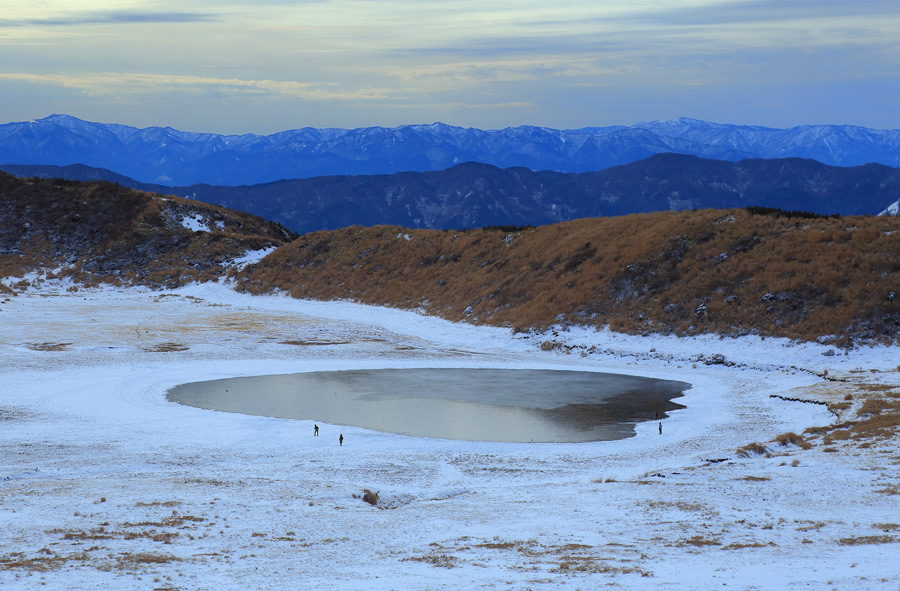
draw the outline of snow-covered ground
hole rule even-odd
[[[7,589],[735,589],[897,589],[900,581],[900,467],[897,442],[807,449],[770,443],[776,435],[834,421],[825,407],[773,397],[843,400],[842,385],[826,382],[819,376],[861,375],[882,384],[900,384],[898,348],[860,349],[830,356],[828,347],[766,339],[636,337],[577,329],[539,335],[512,335],[508,330],[455,324],[408,312],[356,305],[240,295],[221,285],[203,285],[164,294],[140,290],[55,290],[49,286],[0,301],[0,587]],[[166,389],[184,382],[248,375],[379,367],[523,367],[607,371],[688,381],[694,385],[658,434],[656,422],[639,425],[635,438],[575,445],[465,442],[408,437],[319,422],[321,437],[313,437],[313,422],[204,411],[167,402]],[[739,457],[735,450],[751,442],[767,442],[771,456]],[[361,500],[364,489],[381,492],[377,508]],[[706,363],[716,353],[733,365]]]

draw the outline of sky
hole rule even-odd
[[[675,0],[658,1],[406,0],[153,0],[0,0],[0,123],[31,120],[60,112],[93,121],[217,133],[268,133],[308,126],[350,128],[436,122],[487,129],[534,124],[565,129],[688,117],[717,122],[785,127],[806,124],[851,124],[883,129],[900,129],[900,3],[896,0]]]

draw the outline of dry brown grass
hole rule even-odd
[[[739,543],[737,542],[722,546],[721,550],[735,550],[751,548],[776,547],[775,543],[771,541],[767,543],[756,542],[746,543]]]
[[[654,510],[665,509],[676,509],[687,512],[696,512],[709,510],[709,507],[698,503],[690,503],[682,501],[647,501],[647,506]]]
[[[736,456],[744,458],[749,458],[754,456],[767,455],[769,452],[768,448],[762,444],[754,442],[741,447],[736,452]]]
[[[374,492],[368,489],[364,489],[362,497],[363,501],[374,506],[377,506],[379,501],[379,492]]]
[[[17,421],[26,420],[32,418],[31,413],[17,409],[0,407],[0,422],[7,421]]]
[[[462,232],[411,230],[396,227],[354,228],[305,235],[244,272],[232,272],[243,289],[256,293],[281,288],[299,297],[352,299],[367,303],[422,309],[448,318],[503,325],[524,330],[564,321],[602,325],[629,332],[724,333],[753,332],[808,339],[831,333],[843,338],[896,339],[899,314],[885,294],[900,291],[900,245],[890,238],[900,225],[894,218],[792,219],[753,215],[744,210],[672,212],[578,221],[509,233],[494,229]],[[283,242],[286,236],[276,227],[249,216],[179,199],[162,199],[105,183],[25,182],[3,175],[4,193],[12,197],[13,217],[53,232],[21,232],[12,238],[14,255],[0,255],[0,275],[21,275],[23,270],[64,264],[60,277],[71,277],[86,285],[99,283],[142,283],[161,288],[217,278],[225,272],[224,260],[247,250]],[[223,222],[221,232],[191,232],[177,225],[177,219],[199,211],[206,220]],[[58,207],[34,208],[35,200]],[[71,253],[59,261],[60,251]]]
[[[43,342],[39,343],[30,343],[26,344],[26,347],[32,350],[39,351],[56,352],[68,350],[73,343],[64,343]]]
[[[839,545],[870,545],[892,543],[900,541],[897,537],[888,535],[872,535],[870,536],[846,537],[838,540]]]
[[[474,547],[501,550],[505,550],[514,549],[518,548],[523,545],[523,542],[511,541],[506,541],[504,542],[487,542],[475,545]]]
[[[143,348],[144,351],[151,352],[180,352],[189,350],[188,346],[180,343],[164,342],[148,346]]]
[[[29,572],[46,572],[61,569],[73,563],[83,564],[88,562],[93,558],[85,552],[79,552],[63,555],[54,553],[46,548],[39,552],[40,556],[28,557],[22,552],[14,552],[0,557],[0,571],[6,571],[21,570]]]
[[[67,554],[58,554],[49,549],[45,548],[38,552],[38,556],[28,557],[22,552],[14,552],[8,555],[0,556],[0,571],[7,571],[20,570],[28,572],[47,572],[75,566],[94,568],[101,571],[107,571],[119,570],[130,571],[142,567],[182,561],[174,555],[151,552],[125,553],[112,558],[91,553],[101,548],[95,546],[84,551]]]
[[[605,574],[610,575],[633,574],[638,574],[643,577],[648,577],[653,576],[649,572],[634,566],[621,566],[610,564],[601,558],[593,556],[567,556],[560,560],[556,568],[552,568],[548,571],[552,573],[575,574]]]
[[[808,428],[803,433],[805,439],[821,439],[825,453],[831,453],[837,451],[836,445],[840,442],[844,445],[854,445],[861,449],[869,448],[883,441],[891,441],[900,434],[900,394],[896,385],[874,381],[882,379],[882,372],[867,372],[860,370],[851,370],[848,376],[837,383],[831,383],[817,388],[815,394],[817,398],[829,401],[829,409],[836,412],[841,421],[826,425]],[[844,402],[835,403],[836,399]]]
[[[302,341],[296,340],[287,340],[283,341],[279,341],[279,344],[298,346],[318,346],[341,345],[350,344],[350,341],[313,340],[306,340]]]
[[[295,240],[280,227],[251,216],[179,198],[165,198],[108,184],[16,179],[1,175],[2,212],[13,221],[0,246],[0,277],[22,277],[25,271],[62,266],[58,276],[84,285],[137,283],[161,289],[230,275],[244,291],[263,294],[279,288],[297,297],[348,300],[424,311],[450,319],[504,326],[523,331],[564,322],[600,326],[631,333],[767,335],[809,340],[832,334],[834,344],[900,340],[900,304],[887,296],[900,291],[900,218],[885,216],[799,219],[756,214],[743,210],[710,210],[656,213],[581,220],[511,232],[495,229],[464,231],[412,230],[393,226],[357,227],[310,233]],[[227,268],[227,261],[249,250],[281,244],[281,248],[243,271]],[[190,214],[207,219],[213,232],[191,232],[177,222]],[[21,282],[6,286],[11,292],[28,286]]]
[[[370,228],[354,227],[304,236],[236,276],[241,289],[257,294],[279,288],[299,297],[350,299],[366,303],[416,308],[451,319],[508,326],[522,331],[563,321],[610,327],[628,332],[763,334],[810,340],[822,335],[840,335],[838,339],[896,340],[900,313],[885,296],[900,289],[900,241],[889,238],[900,226],[900,219],[860,218],[794,220],[752,215],[743,210],[704,212],[671,212],[575,221],[509,233],[488,229],[463,232],[416,230],[385,226]],[[734,215],[734,222],[721,221]]]
[[[812,444],[808,442],[805,438],[792,432],[788,432],[777,436],[774,441],[778,444],[784,447],[791,446],[797,446],[804,450],[812,448]]]
[[[646,577],[653,574],[641,568],[646,557],[641,550],[628,544],[609,543],[602,548],[580,543],[553,544],[545,545],[535,539],[519,540],[503,540],[496,538],[475,543],[468,537],[464,537],[453,543],[431,543],[429,552],[423,555],[402,559],[409,561],[416,561],[443,567],[459,566],[464,560],[471,565],[481,565],[478,561],[483,559],[493,562],[486,554],[494,552],[506,555],[502,562],[511,570],[519,572],[523,569],[536,571],[546,569],[546,572],[573,575],[604,574],[608,575],[637,574]]]
[[[446,568],[453,568],[458,566],[458,558],[454,556],[445,554],[426,554],[428,555],[403,558],[402,561],[409,561],[426,563],[435,567]]]
[[[831,445],[838,441],[853,441],[857,443],[893,439],[900,430],[900,400],[869,395],[853,416],[848,420],[838,424],[807,429],[806,433],[814,435],[823,434],[823,444]]]
[[[804,520],[797,522],[802,524],[797,527],[797,531],[805,532],[813,530],[817,532],[827,525],[827,523],[822,521],[816,521]]]
[[[706,538],[700,535],[696,535],[689,538],[679,540],[674,544],[679,547],[688,546],[700,547],[715,546],[721,546],[721,542],[717,539],[713,538]]]
[[[50,179],[22,180],[0,173],[0,218],[6,221],[0,241],[0,277],[22,277],[26,272],[58,267],[62,269],[55,277],[73,279],[82,286],[140,284],[156,287],[176,287],[192,281],[214,280],[226,274],[229,261],[244,254],[248,250],[280,245],[295,237],[278,225],[253,216],[198,202],[172,197],[164,198],[105,182],[80,183]],[[192,232],[179,223],[187,216],[199,216],[209,224],[210,232]],[[8,288],[12,290],[28,287],[20,281]]]

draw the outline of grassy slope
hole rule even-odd
[[[312,233],[294,240],[282,227],[256,217],[197,202],[130,190],[114,184],[14,178],[0,173],[0,277],[22,276],[28,270],[51,269],[89,285],[98,281],[172,287],[194,281],[216,280],[228,272],[240,289],[256,294],[282,288],[297,297],[352,300],[372,304],[421,309],[446,318],[527,329],[565,322],[605,326],[624,332],[755,334],[812,340],[824,336],[842,344],[860,340],[898,341],[900,329],[900,217],[811,218],[753,214],[745,210],[701,210],[587,219],[511,232],[495,229],[463,231],[410,230],[398,227],[356,227]],[[262,261],[241,271],[227,265],[231,259],[271,245],[281,247]],[[181,225],[186,216],[202,220],[211,231],[192,231]]]
[[[278,287],[298,297],[351,299],[365,303],[420,309],[454,320],[464,319],[524,329],[565,321],[601,325],[629,332],[756,334],[808,339],[837,334],[840,339],[897,340],[900,327],[900,299],[890,300],[890,293],[900,294],[900,219],[887,217],[795,218],[751,214],[744,210],[708,210],[692,212],[669,212],[581,220],[509,233],[501,230],[449,231],[411,230],[395,227],[353,228],[308,234],[237,275],[240,289],[259,294]]]
[[[253,250],[284,244],[294,237],[278,225],[256,217],[193,201],[135,191],[107,182],[80,183],[51,179],[20,179],[0,173],[0,277],[21,276],[30,270],[61,268],[60,276],[71,276],[84,284],[96,281],[142,283],[153,286],[173,286],[196,280],[216,279],[225,272],[227,261]],[[183,226],[182,219],[197,218],[210,227],[210,232],[195,232]]]

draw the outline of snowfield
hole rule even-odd
[[[828,403],[844,399],[845,384],[827,381],[821,376],[856,376],[883,385],[900,385],[900,349],[885,347],[843,351],[773,339],[639,337],[565,327],[540,335],[452,323],[414,313],[338,302],[329,303],[237,294],[224,285],[200,285],[165,293],[134,289],[67,290],[47,284],[15,297],[0,297],[0,587],[7,589],[679,589],[897,589],[900,584],[900,464],[897,441],[802,447],[772,443],[776,436],[837,420],[824,405],[784,400],[789,397]],[[694,384],[658,433],[655,421],[638,425],[635,437],[619,441],[575,444],[482,443],[408,437],[319,422],[321,437],[313,437],[313,421],[266,418],[202,410],[167,402],[166,390],[184,382],[250,375],[387,367],[489,367],[570,369],[613,372],[681,380]],[[741,457],[737,449],[755,441],[768,446],[770,454]],[[361,500],[365,489],[380,493],[377,507]]]

